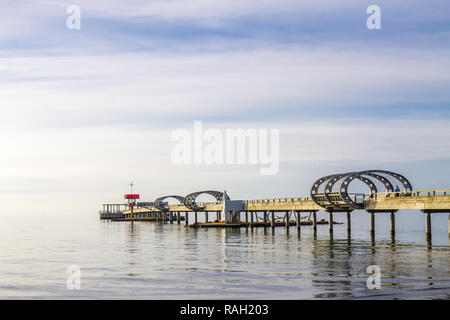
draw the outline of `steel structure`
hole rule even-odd
[[[182,204],[184,203],[184,197],[176,195],[171,195],[167,196],[161,197],[154,201],[154,207],[162,211],[167,211],[169,210],[169,206],[164,204],[163,202],[164,200],[169,198],[173,198],[177,200]]]
[[[189,209],[194,211],[198,211],[202,209],[202,206],[196,203],[196,199],[199,195],[204,194],[208,194],[214,196],[217,201],[218,202],[222,202],[224,196],[223,192],[209,190],[207,191],[201,191],[192,193],[185,196],[184,199],[183,204]],[[227,194],[226,198],[229,202],[230,199],[228,195]]]
[[[354,199],[349,195],[348,190],[349,185],[355,180],[361,181],[368,186],[371,194],[379,193],[374,180],[382,183],[386,189],[386,192],[393,192],[394,190],[393,185],[389,179],[397,180],[403,187],[405,192],[412,191],[412,186],[408,179],[397,173],[384,170],[365,170],[367,171],[351,172],[329,175],[319,179],[312,185],[310,193],[313,201],[320,206],[331,212],[342,211],[351,211],[355,209],[364,209],[364,203],[357,203],[356,198]],[[336,190],[333,190],[336,184],[340,187]]]

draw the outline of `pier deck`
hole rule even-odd
[[[370,215],[370,232],[373,236],[375,232],[375,213],[389,213],[391,233],[395,233],[395,213],[400,210],[420,210],[425,214],[426,230],[427,238],[431,238],[431,213],[450,213],[450,189],[435,190],[392,192],[361,194],[361,209],[347,208],[336,206],[332,209],[323,207],[319,205],[309,197],[276,198],[236,201],[241,204],[241,208],[233,213],[234,218],[225,222],[223,218],[224,203],[219,201],[210,203],[196,203],[195,210],[189,208],[184,204],[169,205],[161,210],[154,207],[144,207],[134,208],[132,216],[130,207],[116,204],[103,205],[104,209],[113,208],[113,212],[104,211],[99,213],[102,219],[110,219],[116,221],[143,221],[180,222],[184,220],[187,226],[195,228],[224,228],[251,227],[264,227],[297,226],[298,230],[304,225],[311,225],[315,228],[318,224],[328,224],[330,233],[334,232],[332,227],[337,223],[333,221],[333,214],[340,212],[347,213],[347,230],[351,231],[351,212],[355,210],[366,210]],[[321,210],[325,210],[329,216],[328,221],[316,221],[316,213]],[[204,214],[205,222],[198,222],[198,214]],[[308,220],[300,217],[300,213],[310,213]],[[245,223],[240,220],[240,213],[245,213]],[[279,217],[275,217],[275,213],[284,215],[282,222]],[[194,215],[193,223],[189,225],[189,218]],[[210,215],[216,213],[215,219],[209,219]],[[264,215],[264,221],[257,213]],[[450,214],[449,216],[449,237],[450,235]],[[309,220],[312,214],[313,220]],[[290,219],[294,216],[295,220]]]

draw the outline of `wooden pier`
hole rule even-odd
[[[284,227],[296,227],[299,233],[302,226],[312,226],[315,232],[318,225],[328,224],[329,233],[333,233],[334,227],[337,223],[333,220],[336,214],[346,214],[347,231],[351,233],[351,214],[355,209],[345,208],[341,210],[332,210],[320,206],[309,197],[295,197],[291,198],[280,198],[230,201],[225,198],[221,201],[202,203],[196,203],[194,210],[181,203],[168,206],[161,210],[153,206],[134,208],[133,217],[127,204],[103,204],[104,211],[100,212],[100,218],[116,221],[153,221],[175,223],[180,223],[184,221],[185,225],[192,228],[223,228]],[[361,194],[363,209],[370,215],[369,226],[371,236],[375,236],[375,226],[376,216],[380,214],[390,214],[390,231],[394,237],[396,229],[396,215],[401,210],[421,210],[424,214],[426,225],[425,231],[427,239],[431,241],[432,230],[431,225],[432,214],[445,213],[449,214],[449,237],[450,235],[450,188],[449,189],[435,190],[392,192]],[[317,221],[317,215],[318,211],[325,211],[328,215],[328,220]],[[229,204],[237,205],[237,209],[227,209]],[[204,222],[199,222],[199,215],[203,215]],[[309,217],[301,217],[302,214]]]

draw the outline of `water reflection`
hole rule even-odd
[[[395,247],[395,242],[396,244],[395,239],[395,232],[391,232],[391,243],[392,247]]]
[[[86,298],[105,298],[128,299],[133,297],[155,299],[263,299],[268,297],[278,299],[331,298],[411,297],[418,298],[447,298],[450,286],[449,251],[447,232],[443,244],[437,232],[432,246],[425,242],[423,231],[417,233],[418,242],[405,240],[405,233],[398,227],[396,238],[389,234],[389,230],[378,229],[376,242],[367,232],[368,224],[358,224],[356,216],[350,233],[337,225],[331,236],[326,226],[319,226],[315,233],[312,226],[302,226],[301,236],[294,230],[287,231],[285,227],[271,228],[215,229],[196,229],[170,223],[81,221],[68,226],[64,218],[52,234],[44,218],[40,225],[23,226],[22,220],[0,231],[0,250],[4,259],[0,259],[0,288],[2,296],[9,297],[18,294],[44,298],[57,291],[63,298],[71,293],[59,293],[61,272],[64,277],[68,260],[88,268],[89,284],[79,294]],[[371,265],[380,266],[382,276],[382,290],[368,290],[366,268]],[[17,288],[30,288],[29,278],[34,280],[32,270],[39,270],[41,276],[32,292],[8,289],[11,283],[15,283]],[[14,241],[21,230],[27,230],[27,237],[22,237],[20,242]]]
[[[371,296],[378,293],[367,289],[367,279],[366,268],[371,265],[377,265],[381,268],[383,280],[383,293],[392,294],[425,286],[433,289],[436,285],[433,274],[437,272],[445,275],[440,277],[448,280],[448,270],[437,267],[433,260],[433,251],[429,249],[429,244],[423,247],[413,244],[397,243],[394,233],[384,239],[376,240],[373,234],[366,240],[355,238],[351,232],[337,232],[323,234],[326,229],[321,229],[320,235],[312,229],[302,228],[303,235],[297,232],[293,235],[288,228],[245,228],[203,229],[187,228],[169,224],[152,224],[153,241],[162,243],[177,234],[175,242],[183,247],[181,256],[168,258],[169,260],[175,258],[186,262],[183,270],[188,273],[197,272],[192,277],[204,277],[205,282],[211,281],[220,287],[243,285],[259,287],[264,286],[260,281],[268,277],[271,285],[267,285],[267,290],[277,283],[281,285],[284,279],[289,281],[289,285],[300,288],[309,282],[312,298],[337,298],[361,296]],[[129,224],[129,243],[139,247],[140,235],[138,226]],[[421,254],[425,259],[422,267],[410,261],[420,261]],[[134,253],[140,251],[129,246],[128,251]],[[220,278],[215,279],[212,273],[221,273]],[[437,286],[442,287],[442,281],[438,281]],[[168,249],[167,255],[172,255]]]
[[[426,234],[426,236],[427,248],[431,250],[432,248],[432,238],[431,234]]]

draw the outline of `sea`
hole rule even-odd
[[[363,211],[355,211],[352,215],[352,227],[350,235],[347,231],[345,214],[336,213],[333,220],[344,223],[334,225],[334,232],[330,234],[327,225],[319,225],[316,234],[311,226],[302,226],[300,233],[293,227],[225,229],[207,228],[186,228],[185,224],[154,222],[116,222],[100,220],[97,213],[46,215],[3,215],[0,224],[0,299],[226,299],[290,299],[450,299],[450,254],[448,227],[448,214],[432,214],[432,238],[428,240],[425,234],[425,215],[417,211],[403,211],[396,214],[396,237],[390,235],[388,214],[376,214],[376,232],[372,238],[369,231],[369,215]],[[327,215],[318,213],[318,219],[327,219]]]

